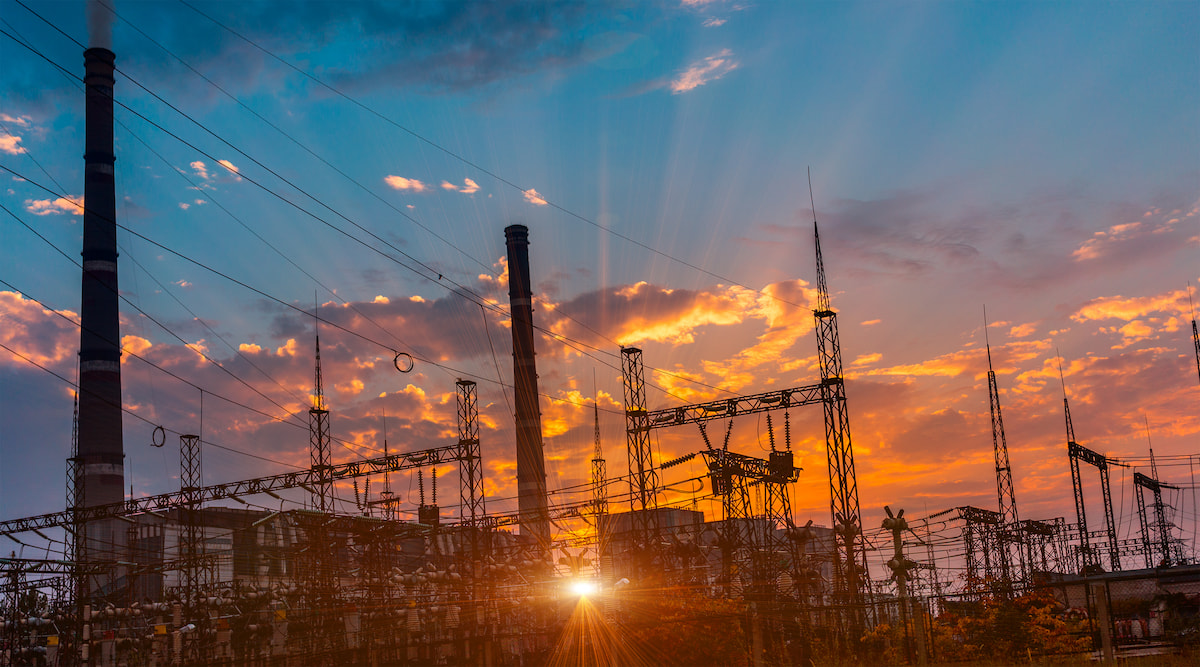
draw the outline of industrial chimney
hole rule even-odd
[[[115,205],[113,109],[115,54],[106,48],[90,48],[85,51],[86,116],[81,324],[79,363],[78,469],[77,505],[85,507],[122,502],[124,497],[119,315]],[[88,559],[113,558],[124,542],[124,535],[112,520],[89,523],[82,545]]]
[[[528,228],[523,225],[511,225],[505,229],[508,257],[510,306],[512,317],[518,500],[519,506],[519,522],[521,534],[535,539],[540,546],[548,547],[550,538],[547,504],[547,495],[534,346],[534,332],[532,320],[532,298],[528,251]]]

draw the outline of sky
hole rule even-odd
[[[202,434],[205,483],[232,481],[308,465],[307,411],[313,384],[314,308],[319,306],[323,375],[338,462],[393,451],[417,450],[456,442],[455,380],[477,380],[489,511],[516,509],[505,226],[528,225],[547,474],[552,504],[587,500],[596,400],[609,477],[627,471],[619,347],[643,349],[650,409],[816,383],[814,214],[839,327],[863,525],[874,530],[887,504],[919,517],[962,505],[997,505],[985,348],[990,344],[1021,518],[1074,517],[1063,413],[1065,385],[1078,443],[1136,466],[1113,471],[1121,534],[1137,532],[1132,480],[1154,446],[1160,479],[1186,488],[1166,494],[1185,541],[1195,535],[1200,390],[1191,329],[1200,255],[1200,6],[1193,2],[684,2],[95,3],[91,31],[84,3],[0,0],[0,204],[0,343],[0,463],[0,518],[62,510],[78,335],[83,145],[82,45],[110,43],[118,58],[116,143],[127,483],[136,497],[178,489],[178,435]],[[830,524],[822,413],[814,406],[789,413],[791,444],[804,471],[792,491],[795,521]],[[719,502],[691,501],[703,472],[697,461],[665,471],[662,501],[717,514]],[[730,449],[764,457],[770,436],[762,416],[734,420]],[[654,433],[655,458],[663,461],[703,447],[697,428],[683,427]],[[414,516],[417,484],[407,472],[389,480]],[[1097,475],[1084,474],[1090,521],[1100,525]],[[456,503],[455,471],[441,470],[441,506]],[[397,351],[415,358],[409,374],[393,368]],[[353,513],[355,489],[343,484],[341,509]],[[167,432],[167,447],[152,447],[156,425]]]

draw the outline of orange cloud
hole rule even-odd
[[[222,159],[216,162],[230,172],[237,181],[242,180],[240,176],[240,170],[231,161]]]
[[[123,350],[134,355],[144,356],[144,353],[152,347],[152,343],[148,339],[133,335],[127,335],[122,337],[121,344]],[[127,362],[131,357],[123,354],[122,363]]]
[[[1091,320],[1119,319],[1129,322],[1157,312],[1179,315],[1188,315],[1188,292],[1181,289],[1146,297],[1125,297],[1120,295],[1097,298],[1087,302],[1078,311],[1071,315],[1071,319],[1078,322],[1084,322]]]
[[[546,206],[548,203],[536,190],[532,188],[523,192],[523,195],[526,201],[538,206]]]
[[[878,376],[927,376],[956,377],[967,373],[978,374],[986,373],[985,350],[975,348],[959,350],[917,363],[900,365],[868,371],[867,375]],[[1005,364],[997,369],[997,373],[1009,371],[1016,365],[1037,357],[1052,346],[1049,341],[1015,341],[993,348],[993,362]]]
[[[469,178],[464,178],[464,186],[458,186],[448,181],[444,181],[439,185],[444,189],[459,192],[465,194],[473,194],[480,189],[476,182]]]
[[[36,363],[47,366],[67,361],[73,357],[78,347],[78,329],[49,310],[15,292],[0,291],[0,321],[4,322],[0,329],[0,341]],[[21,365],[27,363],[5,352],[0,358],[6,363]],[[77,320],[79,315],[65,310],[60,313],[73,320]]]
[[[19,155],[25,152],[25,149],[19,145],[22,140],[20,136],[9,134],[0,137],[0,152],[12,155]]]
[[[852,361],[849,365],[852,366],[865,366],[870,365],[880,360],[882,357],[882,353],[871,353],[869,354],[861,355]]]
[[[429,187],[426,184],[416,179],[411,179],[394,175],[389,175],[384,178],[384,182],[389,186],[397,190],[406,191],[410,191],[418,193],[423,192]]]
[[[82,216],[84,203],[83,196],[69,196],[61,197],[51,200],[28,200],[24,201],[26,210],[32,214],[41,216],[65,213]]]
[[[1037,327],[1036,323],[1025,323],[1027,324],[1017,325],[1012,327],[1009,332],[1009,336],[1015,338],[1021,338],[1029,336],[1036,332]]]
[[[624,345],[647,341],[666,342],[677,344],[693,343],[695,329],[710,324],[726,325],[740,322],[745,311],[754,307],[754,300],[749,291],[739,289],[718,293],[697,293],[690,303],[681,310],[668,313],[645,311],[626,320],[614,338],[619,344]],[[619,290],[616,294],[630,301],[647,300],[654,293],[670,296],[673,290],[654,287],[643,281]]]
[[[691,65],[670,82],[669,87],[673,95],[689,91],[718,79],[737,68],[739,64],[732,56],[732,50],[725,49]]]
[[[1174,231],[1175,227],[1182,219],[1195,217],[1200,214],[1200,205],[1185,213],[1181,210],[1165,211],[1160,208],[1154,208],[1144,213],[1141,219],[1112,225],[1106,230],[1095,232],[1071,254],[1077,262],[1094,261],[1113,254],[1121,246],[1154,236],[1160,236]]]
[[[289,338],[285,344],[276,350],[276,356],[283,356],[294,357],[297,353],[297,344],[295,338]]]
[[[22,137],[12,133],[9,129],[5,128],[5,135],[0,137],[0,153],[15,155],[19,155],[28,151],[20,145]],[[14,117],[0,112],[0,121],[7,125],[14,125],[20,128],[27,129],[33,129],[33,125],[30,117],[26,116]]]

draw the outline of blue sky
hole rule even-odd
[[[1145,418],[1159,454],[1195,453],[1199,421],[1186,297],[1200,258],[1200,5],[1190,2],[712,2],[676,3],[195,3],[196,8],[254,42],[253,46],[182,3],[116,3],[117,99],[205,152],[185,146],[126,110],[117,111],[119,218],[132,229],[305,310],[321,300],[324,316],[427,361],[407,376],[385,373],[387,352],[350,336],[323,334],[335,429],[365,454],[380,446],[383,409],[393,447],[439,445],[453,430],[453,380],[461,373],[508,378],[512,347],[503,317],[452,295],[465,286],[505,306],[503,227],[528,224],[541,325],[604,351],[589,358],[547,338],[539,340],[539,368],[544,398],[551,489],[586,480],[591,448],[590,409],[596,370],[610,471],[624,470],[620,378],[611,366],[618,342],[644,347],[652,381],[651,406],[813,383],[815,346],[807,306],[814,277],[807,171],[810,166],[829,279],[840,318],[862,502],[869,518],[885,503],[913,509],[995,504],[982,348],[983,305],[988,309],[1018,494],[1033,516],[1071,515],[1056,350],[1063,356],[1080,442],[1120,457],[1145,456]],[[311,375],[311,321],[122,232],[121,286],[129,300],[287,408],[300,410]],[[3,0],[3,27],[73,73],[71,80],[7,36],[0,36],[1,164],[69,196],[82,192],[81,49],[17,3]],[[60,478],[69,440],[70,397],[62,382],[10,355],[0,357],[0,388],[12,405],[0,422],[0,515],[15,516],[61,508]],[[37,297],[53,309],[78,312],[78,270],[12,219],[4,219],[0,277],[27,293],[4,301],[5,340],[72,378],[77,331],[24,297]],[[206,440],[290,462],[306,460],[306,434],[209,398],[203,407]],[[126,344],[202,386],[276,414],[281,409],[239,386],[129,306],[124,311]],[[197,393],[133,358],[124,365],[127,407],[180,433],[200,427]],[[68,254],[78,253],[81,229],[69,206],[6,173],[0,201]],[[511,418],[499,385],[480,380],[485,449],[497,498],[512,494]],[[828,521],[818,415],[795,415],[808,471],[797,490],[799,520]],[[174,453],[147,448],[150,426],[129,418],[126,449],[137,494],[173,489]],[[252,180],[388,254],[397,252],[355,230],[350,219],[429,267],[419,275],[347,238],[255,186]],[[280,471],[275,465],[214,449],[205,469],[210,482]],[[89,39],[83,3],[30,3],[29,7],[81,43]],[[696,446],[691,432],[661,436],[663,456]],[[746,452],[762,445],[761,423],[736,429]],[[210,135],[130,82],[131,77],[199,122]],[[348,100],[265,54],[261,47],[342,92]],[[691,385],[658,370],[671,370],[705,382]]]

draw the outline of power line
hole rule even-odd
[[[78,384],[5,344],[0,341],[0,346],[15,356],[57,378],[63,382],[79,391],[80,389]],[[234,453],[295,469],[302,470],[300,466],[246,452],[210,441],[203,441],[205,444]],[[122,406],[117,406],[125,413],[155,428],[161,428],[166,432],[181,436],[186,434],[155,423],[131,410]]]
[[[117,68],[119,72],[137,86],[174,111],[230,148],[253,162],[319,205],[372,237],[389,248],[418,264],[432,274],[436,273],[438,277],[435,281],[401,262],[392,258],[352,236],[312,213],[300,207],[251,178],[239,173],[243,178],[284,202],[292,206],[370,249],[414,272],[419,276],[440,284],[444,276],[427,264],[398,248],[325,203],[321,200],[295,184],[258,160],[243,151],[201,123],[142,84],[123,69]],[[360,183],[347,175],[272,123],[196,70],[190,65],[117,14],[112,8],[105,5],[107,9],[157,46],[178,60],[192,71],[243,107],[275,129],[315,157],[341,174],[400,214],[469,257],[471,256],[453,244],[434,233],[408,214],[396,208]],[[298,69],[216,21],[205,15],[210,20],[262,50],[267,54],[323,86],[421,140],[508,185],[524,192],[525,190],[501,177],[488,171],[429,140],[399,125],[306,73]],[[700,271],[725,282],[750,290],[778,301],[796,307],[802,306],[763,291],[758,290],[669,255],[609,229],[557,205],[550,202],[552,207],[651,251]],[[617,359],[616,354],[586,343],[578,341],[535,325],[537,329],[554,340],[575,349],[582,354],[614,370],[618,368],[574,347],[570,342]],[[450,278],[444,278],[456,288],[449,292],[475,302],[484,307],[492,310],[503,316],[512,316],[507,311],[491,303],[468,286],[462,284]],[[127,106],[118,102],[122,107],[140,117],[150,124],[212,160],[219,161],[216,157],[191,144]],[[718,391],[731,394],[736,392],[662,369],[650,367],[653,371]],[[83,44],[31,9],[19,0],[15,0],[25,9],[81,48],[85,48]],[[617,344],[614,340],[590,327],[569,314],[556,308],[555,310],[580,326],[610,343]],[[675,394],[666,388],[650,383],[651,386],[670,396],[686,401],[684,397]],[[485,269],[495,273],[489,267],[483,265]],[[200,12],[189,4],[194,11]],[[58,64],[50,62],[61,69]]]
[[[515,190],[525,194],[530,190],[470,160],[384,115],[333,86],[303,70],[197,8],[185,0],[180,0],[182,4],[248,44],[301,75],[383,121],[433,148]],[[805,307],[761,290],[756,289],[687,261],[671,255],[623,234],[547,199],[543,195],[542,199],[553,209],[657,255],[729,284],[741,287],[780,302],[797,307]]]
[[[444,276],[422,261],[410,255],[333,208],[232,144],[142,84],[123,70],[117,69],[130,81],[162,103],[232,149],[253,162],[319,205],[429,272],[437,275],[437,280],[392,256],[378,249],[283,196],[243,173],[238,172],[240,177],[288,205],[385,258],[436,284],[441,284]],[[535,327],[550,339],[568,346],[615,371],[616,366],[576,347],[580,346],[610,357],[616,357],[615,353],[556,333],[541,327]],[[476,293],[469,287],[446,277],[445,281],[457,287],[448,291],[504,316],[511,316],[508,312]],[[123,103],[116,101],[118,105],[188,147],[215,162],[220,160]],[[735,392],[666,370],[651,367],[654,372],[726,393]],[[32,46],[23,42],[8,32],[0,30],[4,34],[43,59],[69,77],[68,71]],[[25,8],[59,33],[79,46],[83,45],[49,21],[18,1]],[[664,387],[648,383],[655,388],[680,400],[687,400]],[[717,277],[747,289],[751,288],[713,274]],[[575,318],[563,312],[566,317],[578,323]],[[579,324],[594,332],[592,328]]]
[[[452,367],[419,355],[399,352],[389,345],[323,317],[314,315],[293,304],[279,298],[159,242],[116,221],[118,228],[156,247],[198,267],[257,294],[262,297],[359,339],[395,354],[410,354],[414,359],[457,375],[507,387],[512,387],[501,381]],[[0,164],[0,170],[6,171],[51,195],[58,197],[63,195],[7,166]],[[538,393],[546,398],[583,407],[591,405],[568,398],[564,398]],[[624,415],[621,411],[605,410],[610,413]],[[73,202],[75,206],[83,207]]]

